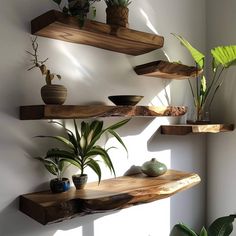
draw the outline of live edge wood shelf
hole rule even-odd
[[[213,133],[226,132],[233,131],[234,129],[234,125],[232,124],[212,124],[196,125],[192,125],[188,124],[186,125],[162,125],[161,128],[161,132],[162,134],[171,135],[185,135],[191,133]]]
[[[131,55],[138,55],[146,53],[162,47],[164,42],[164,38],[158,35],[142,32],[127,28],[121,27],[116,27],[112,26],[102,23],[90,20],[86,20],[84,25],[81,29],[78,24],[78,21],[75,17],[67,16],[60,12],[59,11],[51,10],[40,16],[31,21],[31,33],[35,35],[51,38],[74,43],[78,43],[93,46],[100,48]]]
[[[48,191],[26,194],[20,196],[20,210],[37,221],[44,225],[46,224],[58,222],[78,216],[102,212],[109,212],[113,210],[118,210],[130,207],[136,205],[151,202],[160,199],[166,198],[178,192],[189,188],[199,183],[201,178],[196,174],[183,172],[172,170],[168,170],[166,174],[158,177],[148,177],[141,175],[125,176],[101,181],[100,185],[96,182],[87,184],[84,190],[75,190],[75,188],[71,188],[68,192],[57,194],[53,194]]]
[[[92,105],[88,106],[66,105],[34,105],[30,106],[20,106],[20,119],[23,120],[49,119],[70,119],[81,118],[104,117],[145,117],[168,116],[180,116],[186,114],[187,108],[183,106],[156,107],[150,106],[114,106]]]
[[[196,67],[189,66],[177,63],[167,62],[169,61],[158,60],[160,61],[155,61],[151,62],[141,65],[136,66],[134,69],[137,74],[146,76],[155,77],[166,79],[178,79],[178,80],[190,78],[192,77],[196,77],[196,73],[197,74],[203,73],[200,70],[196,72]]]

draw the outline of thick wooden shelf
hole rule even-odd
[[[166,61],[158,60],[160,61],[156,61],[137,66],[134,68],[135,72],[139,75],[143,75],[153,77],[155,77],[167,79],[179,79],[177,80],[185,79],[193,77],[196,77],[196,68],[194,67],[181,64],[177,63],[173,63]],[[202,72],[198,71],[198,74]]]
[[[30,106],[20,106],[20,119],[23,120],[49,119],[68,119],[81,118],[104,117],[145,117],[168,116],[180,116],[186,114],[187,108],[183,106],[158,107],[150,106],[115,106],[93,105],[87,106],[65,105],[34,105]]]
[[[133,55],[138,55],[146,53],[162,47],[165,39],[161,36],[148,33],[142,32],[127,28],[121,27],[113,27],[109,25],[102,23],[90,20],[86,20],[85,24],[81,30],[78,25],[78,21],[75,17],[67,16],[60,12],[59,11],[51,10],[40,16],[31,21],[31,32],[32,34],[49,38],[57,39],[68,42],[84,44],[100,48],[118,52]]]
[[[161,132],[162,134],[173,135],[185,135],[191,133],[213,133],[226,132],[233,131],[234,129],[234,125],[232,124],[209,124],[193,125],[188,124],[184,125],[162,125],[161,128]]]
[[[45,191],[41,192],[28,194],[20,196],[20,210],[37,221],[44,225],[46,224],[53,223],[79,216],[101,212],[109,212],[112,210],[118,210],[136,205],[150,202],[168,197],[193,186],[200,182],[200,177],[196,174],[177,171],[173,170],[169,170],[166,174],[158,177],[148,177],[141,175],[125,176],[101,181],[100,186],[96,182],[87,184],[84,190],[75,190],[75,188],[71,188],[68,192],[57,194],[53,194],[49,191]]]

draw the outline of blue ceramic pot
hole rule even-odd
[[[54,193],[59,193],[67,191],[70,189],[70,182],[68,178],[62,178],[62,180],[60,180],[57,178],[53,179],[50,182],[50,188],[53,194]]]

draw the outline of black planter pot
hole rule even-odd
[[[62,180],[60,180],[57,178],[53,179],[50,182],[50,188],[53,194],[54,193],[59,193],[67,191],[70,189],[70,182],[68,178],[62,178]]]

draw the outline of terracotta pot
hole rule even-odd
[[[70,182],[68,178],[62,178],[62,180],[60,180],[57,178],[53,179],[50,182],[50,188],[53,194],[54,193],[59,193],[64,192],[68,190],[69,190],[70,186]]]
[[[81,175],[73,175],[72,178],[74,184],[76,189],[83,189],[85,186],[87,182],[88,176],[85,174]]]
[[[129,9],[126,7],[115,6],[111,6],[106,8],[106,23],[110,25],[115,25],[124,27],[128,27],[129,26],[128,21],[128,17]]]
[[[51,85],[46,85],[41,88],[41,94],[42,100],[43,100],[45,104],[56,104],[61,105],[65,102],[67,95],[67,89],[62,85],[58,85],[55,84]]]

